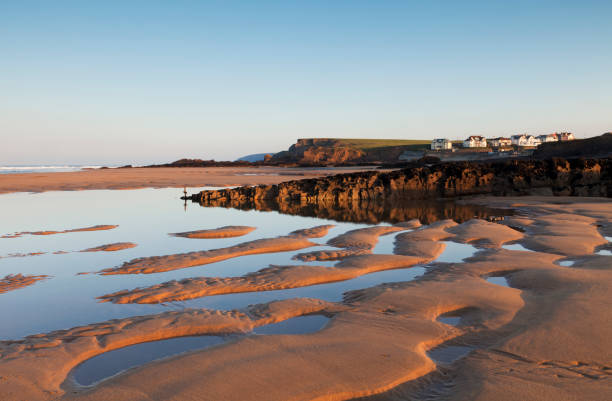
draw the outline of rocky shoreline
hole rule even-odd
[[[250,203],[293,203],[306,204],[345,203],[357,201],[385,200],[395,202],[401,200],[420,200],[478,195],[512,196],[535,195],[612,197],[612,159],[555,159],[545,160],[517,160],[484,163],[468,162],[441,163],[429,166],[409,168],[387,172],[371,171],[284,182],[274,185],[245,186],[231,189],[202,191],[185,198],[206,206],[244,207]]]

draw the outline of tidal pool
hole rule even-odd
[[[499,277],[490,277],[486,278],[486,281],[493,284],[506,287],[509,287],[508,279],[506,277],[502,276],[497,276]]]
[[[506,245],[502,245],[502,247],[503,249],[519,251],[527,251],[532,252],[534,251],[525,247],[521,244],[508,244]]]
[[[474,349],[473,347],[465,346],[450,345],[446,346],[442,345],[427,351],[427,355],[435,362],[438,364],[446,365],[451,364],[456,361],[468,355]]]
[[[422,266],[374,273],[346,281],[293,289],[206,297],[185,302],[151,305],[98,303],[96,297],[121,290],[152,285],[167,281],[199,276],[214,277],[238,276],[264,268],[271,264],[283,265],[294,264],[332,265],[336,262],[304,262],[291,259],[296,253],[328,248],[326,240],[349,230],[371,226],[361,223],[332,221],[328,219],[286,214],[275,211],[240,210],[230,208],[202,207],[194,203],[184,203],[178,199],[183,194],[181,189],[99,190],[67,192],[19,193],[0,195],[1,235],[25,231],[60,230],[106,224],[119,226],[112,230],[68,233],[44,236],[25,235],[17,238],[0,238],[0,256],[17,253],[47,252],[43,255],[0,259],[0,276],[19,273],[26,275],[48,275],[52,277],[34,285],[0,295],[0,320],[11,323],[0,326],[0,339],[17,339],[23,336],[78,326],[110,319],[149,314],[188,307],[220,309],[237,309],[252,304],[293,297],[314,297],[332,301],[341,301],[344,292],[388,282],[411,280],[424,273]],[[102,276],[94,274],[77,275],[82,272],[93,272],[104,268],[117,266],[133,258],[227,247],[246,241],[283,235],[297,229],[312,227],[321,224],[336,224],[325,237],[312,239],[319,246],[298,251],[245,256],[207,265],[154,274]],[[168,233],[220,227],[226,225],[250,225],[258,228],[243,237],[212,239],[192,239],[169,236]],[[439,261],[458,261],[474,253],[475,247],[449,242]],[[137,247],[114,252],[75,252],[114,242],[135,242]],[[381,237],[375,253],[392,253],[395,234]],[[441,210],[431,213],[431,208],[417,213],[452,219],[455,209]],[[457,220],[464,218],[470,214],[460,208]]]
[[[235,334],[234,335],[222,336],[206,335],[181,337],[151,342],[136,344],[104,353],[89,359],[80,364],[71,372],[69,380],[73,381],[76,385],[84,387],[95,385],[101,381],[150,362],[190,352],[203,350],[233,340],[238,340],[243,336]],[[319,331],[329,322],[330,318],[320,315],[308,315],[289,319],[276,323],[258,327],[253,330],[253,334],[262,335],[289,334],[307,334]]]
[[[326,245],[329,239],[347,231],[377,224],[388,224],[388,214],[370,214],[368,223],[337,220],[344,216],[353,221],[354,214],[340,212],[316,214],[312,210],[295,215],[278,211],[241,210],[232,208],[206,207],[179,201],[181,189],[139,189],[118,191],[100,190],[72,192],[21,193],[0,195],[0,236],[18,232],[48,230],[62,230],[99,225],[119,225],[115,229],[101,231],[73,232],[45,236],[25,235],[15,238],[0,238],[0,256],[44,252],[37,256],[0,258],[0,278],[10,274],[47,275],[51,277],[30,286],[1,294],[0,320],[7,323],[0,326],[0,340],[18,339],[24,336],[74,327],[107,320],[187,308],[241,309],[253,304],[298,297],[309,297],[341,303],[346,292],[386,283],[414,280],[425,272],[426,266],[416,266],[367,274],[350,280],[291,289],[210,296],[187,301],[162,304],[115,304],[98,302],[96,297],[125,289],[149,286],[167,281],[193,277],[229,277],[243,275],[273,265],[313,265],[334,266],[335,261],[307,262],[291,259],[298,253],[332,248]],[[244,256],[206,265],[159,273],[103,276],[91,273],[105,268],[117,266],[134,258],[220,248],[256,239],[285,235],[292,231],[323,224],[335,224],[326,236],[312,239],[316,246],[297,251]],[[221,335],[176,338],[134,345],[99,355],[79,365],[71,377],[77,384],[87,386],[131,368],[155,360],[186,352],[203,349],[223,343],[228,338]],[[298,317],[255,329],[252,335],[301,334],[316,332],[325,326],[329,319],[323,316],[314,315]],[[226,225],[246,225],[258,228],[242,237],[214,239],[194,239],[168,236],[172,233],[220,227]],[[447,242],[447,247],[437,262],[460,262],[479,250],[471,245]],[[438,210],[429,205],[427,209],[419,209],[416,214],[425,215],[429,222],[438,218],[455,218],[460,221],[473,216],[465,208]],[[134,242],[136,247],[113,252],[77,252],[81,250],[118,242]],[[392,254],[396,233],[380,237],[373,253]],[[403,205],[402,215],[412,215],[408,206]]]

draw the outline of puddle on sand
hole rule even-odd
[[[254,334],[264,335],[285,334],[305,334],[317,332],[326,326],[330,319],[328,317],[320,315],[310,315],[306,316],[301,316],[276,323],[258,327],[253,330]]]
[[[208,336],[204,335],[175,338],[132,345],[95,356],[77,366],[71,374],[71,378],[78,386],[88,387],[133,368],[158,360],[194,351],[200,351],[223,343],[229,338],[238,338],[238,335],[228,336]],[[307,334],[319,331],[329,322],[330,318],[320,315],[309,315],[292,318],[278,323],[261,326],[253,330],[254,334],[266,335],[281,334]]]
[[[575,261],[571,260],[566,260],[558,262],[558,265],[561,266],[566,267],[570,267],[574,265],[575,263]]]
[[[191,277],[224,277],[242,275],[275,264],[306,264],[332,266],[336,261],[303,262],[290,259],[297,253],[328,248],[323,246],[291,252],[245,256],[207,265],[153,274],[105,276],[76,274],[116,266],[135,258],[221,248],[256,239],[276,237],[297,229],[332,223],[327,218],[336,217],[342,220],[324,238],[312,239],[322,245],[330,238],[353,229],[372,226],[346,221],[366,221],[378,224],[385,220],[398,221],[419,217],[424,224],[444,217],[462,221],[482,212],[483,218],[491,212],[476,206],[465,207],[449,202],[440,205],[407,203],[399,215],[391,213],[394,209],[386,209],[388,205],[368,203],[369,208],[359,207],[353,210],[318,209],[307,212],[307,217],[276,212],[246,211],[228,208],[204,208],[188,202],[186,207],[178,198],[182,194],[179,188],[116,191],[100,190],[68,192],[47,192],[33,195],[21,193],[1,195],[0,220],[2,224],[0,235],[11,232],[47,229],[66,229],[102,224],[118,224],[117,229],[84,233],[72,233],[49,237],[29,236],[11,239],[0,239],[1,254],[41,251],[48,253],[34,258],[0,259],[0,268],[8,274],[50,275],[54,278],[1,296],[0,320],[11,324],[0,325],[0,341],[113,319],[164,312],[171,308],[183,308],[184,303],[150,305],[98,303],[96,297],[122,290],[155,285],[163,282]],[[326,299],[341,300],[343,292],[389,282],[411,280],[422,272],[412,268],[373,274],[338,285],[320,286],[291,292],[255,293],[233,297],[219,297],[188,305],[221,309],[242,308],[249,304],[267,302],[280,296],[322,296]],[[218,227],[230,224],[238,224],[258,227],[253,232],[238,238],[195,240],[168,236],[168,233]],[[51,254],[58,250],[78,250],[121,241],[138,242],[138,247],[117,252]],[[393,236],[382,236],[376,253],[392,253]],[[364,213],[370,217],[353,219],[353,212]],[[471,255],[471,251],[448,260],[456,260]],[[378,208],[380,213],[371,213],[371,208]],[[442,258],[447,258],[452,251],[448,250]]]
[[[433,360],[437,364],[444,365],[448,365],[468,355],[474,348],[467,346],[444,346],[442,345],[429,350],[427,352],[428,357]]]
[[[385,235],[379,236],[378,241],[372,252],[378,254],[394,254],[395,240],[398,234],[409,232],[414,230],[405,230],[403,231],[395,232]]]
[[[297,229],[331,223],[326,219],[340,216],[307,212],[305,217],[274,212],[244,211],[234,209],[189,207],[176,200],[181,193],[176,189],[144,189],[127,191],[49,192],[35,195],[25,194],[2,195],[3,206],[0,210],[3,232],[24,231],[51,228],[61,229],[102,224],[119,224],[115,230],[47,237],[28,237],[0,240],[4,253],[38,250],[48,253],[37,258],[20,258],[0,261],[12,273],[54,275],[52,279],[21,290],[3,294],[0,320],[12,323],[0,326],[0,339],[10,339],[117,318],[156,313],[188,307],[229,310],[243,308],[248,305],[296,297],[311,297],[334,302],[341,302],[345,292],[393,282],[410,281],[425,273],[425,268],[419,266],[372,273],[350,280],[293,289],[212,296],[185,302],[151,305],[98,303],[95,297],[128,288],[148,286],[175,279],[198,276],[225,276],[240,275],[257,270],[270,264],[315,264],[332,265],[337,262],[303,262],[291,260],[293,254],[328,248],[323,246],[292,252],[248,256],[192,268],[147,275],[128,275],[106,276],[75,274],[118,265],[133,258],[219,248],[251,240],[279,236]],[[75,368],[72,377],[77,384],[87,386],[131,368],[174,355],[218,345],[232,337],[212,336],[197,336],[176,338],[134,345],[93,357]],[[217,227],[230,224],[242,224],[257,227],[255,231],[239,238],[197,240],[169,237],[167,233]],[[326,325],[327,317],[312,315],[258,328],[253,334],[292,334],[316,332]],[[430,209],[417,210],[408,205],[403,210],[407,218],[420,217],[424,223],[441,218],[453,218],[458,221],[473,217],[472,209],[463,212],[452,205],[429,219]],[[50,253],[59,249],[83,249],[118,241],[132,241],[139,244],[137,248],[111,253],[76,253],[59,256]],[[328,235],[312,241],[323,245],[331,237],[350,230],[369,226],[345,221],[365,221],[379,223],[385,220],[389,211],[383,208],[383,214],[374,221],[348,218],[345,214]],[[471,245],[448,242],[447,248],[437,261],[458,262],[478,251]],[[395,235],[381,236],[375,252],[392,254]],[[357,208],[358,213],[369,209]]]
[[[503,276],[499,276],[501,277],[490,277],[486,278],[486,281],[490,283],[495,284],[500,286],[509,287],[509,284],[507,278]]]
[[[502,248],[507,250],[522,251],[526,251],[533,252],[533,250],[528,249],[522,245],[520,244],[509,244],[507,245],[502,245]]]
[[[472,256],[479,251],[479,249],[469,244],[460,243],[449,241],[443,241],[446,246],[443,252],[434,262],[453,263],[459,263],[463,261],[463,260]]]
[[[598,255],[612,256],[612,252],[611,250],[603,249],[598,251],[595,253]]]
[[[191,351],[200,350],[221,344],[226,340],[221,336],[189,336],[132,345],[104,353],[87,360],[76,367],[71,375],[76,384],[83,387],[90,386],[132,368],[157,360]]]
[[[437,322],[438,321],[445,324],[453,326],[458,326],[461,320],[461,316],[440,316],[437,318]]]

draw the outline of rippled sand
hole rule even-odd
[[[334,266],[275,266],[240,277],[186,279],[163,289],[164,284],[111,295],[106,299],[137,294],[159,300],[181,299],[176,295],[187,294],[192,279],[199,291],[235,291],[241,287],[255,292],[294,285],[310,285],[328,276],[343,281],[353,274],[428,262],[444,251],[444,241],[478,245],[481,251],[460,263],[432,263],[424,276],[412,282],[399,282],[348,292],[340,304],[311,299],[294,299],[231,311],[190,310],[116,320],[0,343],[0,385],[8,399],[143,400],[182,399],[233,400],[340,400],[371,396],[375,399],[430,399],[438,396],[453,400],[612,400],[612,326],[610,296],[612,288],[612,257],[594,253],[609,242],[602,233],[612,231],[612,204],[608,199],[546,198],[529,197],[472,199],[522,211],[520,216],[508,218],[501,224],[472,220],[460,224],[447,220],[409,231],[407,227],[390,227],[348,231],[327,242],[338,248],[337,254],[307,253],[306,259],[339,259]],[[309,334],[248,336],[222,346],[155,362],[110,379],[89,390],[73,392],[65,379],[76,364],[102,352],[141,342],[188,335],[245,332],[258,325],[313,313],[322,313],[332,317],[331,323],[319,332]],[[463,358],[441,369],[427,351],[437,347],[467,347]],[[382,234],[395,233],[395,255],[370,254]],[[441,315],[460,317],[460,324],[453,325],[437,320]],[[508,287],[488,282],[488,277],[505,277]],[[527,250],[504,250],[504,244],[520,244]],[[575,262],[571,267],[558,264],[569,257]]]

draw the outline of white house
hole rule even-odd
[[[555,142],[559,141],[559,137],[558,134],[554,133],[552,134],[544,135],[540,135],[537,137],[541,142],[542,143],[551,142]]]
[[[572,133],[558,133],[557,135],[559,139],[557,140],[562,141],[568,141],[576,139]]]
[[[511,141],[512,145],[521,146],[537,146],[541,144],[541,140],[531,135],[521,134],[523,135],[514,135],[511,137]]]
[[[431,143],[431,150],[445,150],[452,149],[452,143],[453,142],[448,139],[444,138],[440,138],[436,139],[433,139]]]
[[[487,139],[489,146],[494,147],[500,147],[511,146],[512,142],[510,138],[500,137],[496,138]]]
[[[487,142],[485,138],[481,136],[471,136],[464,140],[463,143],[463,148],[468,148],[487,147]]]

